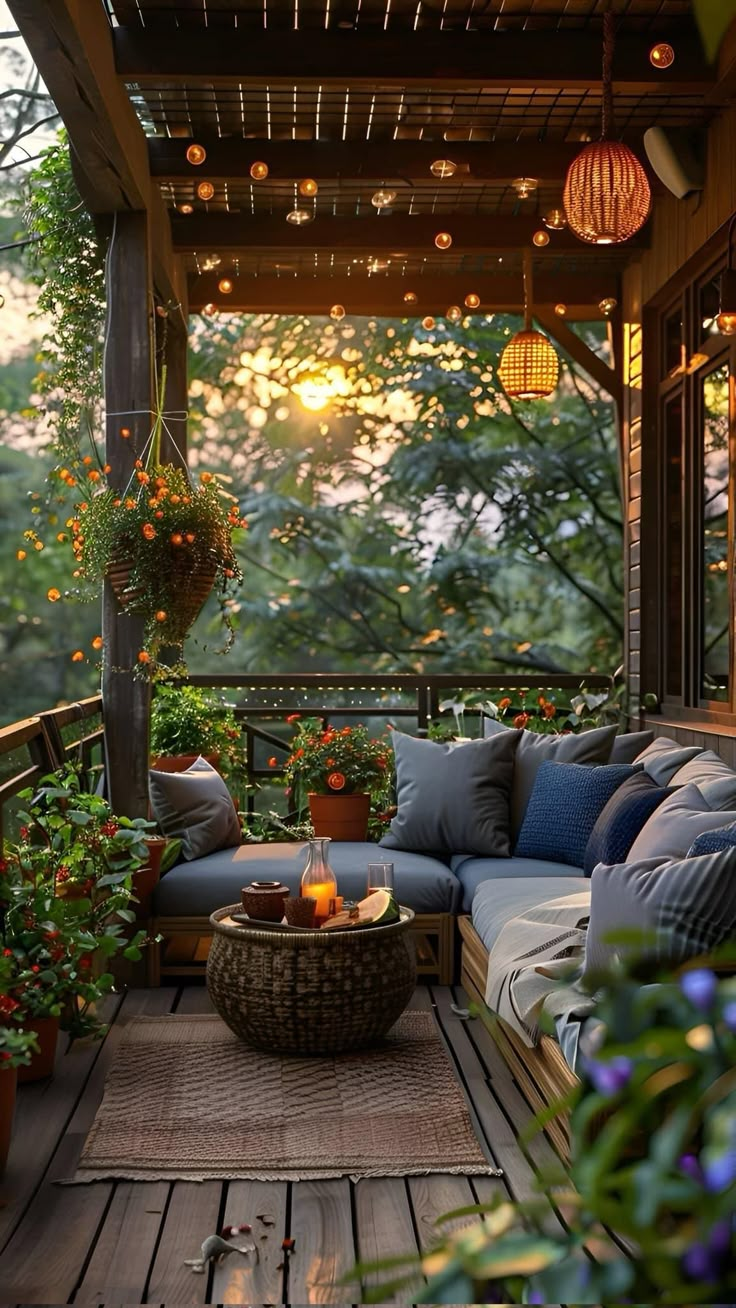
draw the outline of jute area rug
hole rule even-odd
[[[139,1180],[189,1180],[222,1179],[284,1180],[413,1175],[438,1173],[498,1175],[488,1162],[475,1135],[466,1105],[431,1013],[404,1013],[385,1041],[373,1049],[329,1058],[291,1058],[260,1053],[240,1042],[217,1016],[178,1016],[139,1019],[131,1023],[113,1061],[101,1103],[73,1180],[79,1182],[116,1178]]]

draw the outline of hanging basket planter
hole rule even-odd
[[[156,594],[158,605],[153,615],[156,622],[156,614],[164,615],[157,620],[162,634],[173,645],[181,644],[211,594],[217,575],[217,567],[208,559],[202,559],[173,549],[163,566],[161,579]],[[130,557],[117,557],[108,566],[107,576],[120,607],[130,612],[148,616],[151,606],[150,589],[136,581],[136,561]]]

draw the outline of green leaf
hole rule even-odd
[[[80,810],[73,810],[69,809],[66,814],[68,821],[77,826],[83,827],[88,826],[93,819],[91,814]]]
[[[694,13],[701,33],[706,56],[710,62],[714,62],[720,45],[731,23],[736,17],[736,0],[693,0]]]

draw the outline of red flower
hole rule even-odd
[[[330,789],[336,791],[344,789],[346,782],[345,776],[341,773],[336,771],[329,774],[327,778],[327,784]]]
[[[0,996],[0,1015],[7,1017],[11,1015],[14,1011],[20,1007],[19,1003],[10,996],[4,995],[6,996]]]
[[[22,840],[27,840],[30,834],[28,826],[21,826],[19,833]]]
[[[0,858],[0,875],[4,874],[8,869],[9,864],[8,864],[7,860]]]
[[[102,835],[112,837],[116,835],[119,829],[119,824],[110,819],[103,823],[100,829]]]
[[[268,759],[268,766],[272,768],[277,767],[277,760],[275,756],[273,756]]]
[[[301,718],[301,713],[294,713],[287,716],[285,720],[288,724],[296,721]]]
[[[35,964],[31,966],[31,970],[34,974],[38,974],[41,970],[39,964]]]
[[[500,699],[497,706],[499,710],[503,711],[509,707],[512,702],[510,697],[504,697]]]
[[[522,712],[513,717],[513,726],[516,728],[521,729],[525,728],[530,716],[527,712]]]
[[[549,719],[553,718],[556,714],[556,708],[554,704],[548,702],[544,705],[543,710],[543,715],[545,719]]]

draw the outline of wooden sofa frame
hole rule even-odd
[[[551,1037],[543,1036],[537,1047],[531,1048],[524,1044],[516,1032],[500,1018],[495,1017],[491,1026],[491,1032],[504,1058],[526,1099],[535,1112],[546,1109],[568,1094],[579,1082],[567,1064],[558,1044]],[[461,966],[461,984],[471,999],[484,1004],[489,955],[469,916],[463,916],[458,919],[462,941]],[[569,1113],[561,1109],[546,1125],[545,1131],[564,1159],[569,1159],[570,1153]]]
[[[188,975],[203,975],[212,934],[208,918],[204,916],[159,916],[150,920],[148,930],[152,942],[147,951],[147,984],[154,986],[160,985],[163,977]],[[419,977],[433,977],[439,984],[448,985],[453,981],[454,966],[455,916],[448,913],[416,914],[413,932],[417,953],[417,969]],[[160,941],[153,943],[159,935]]]

